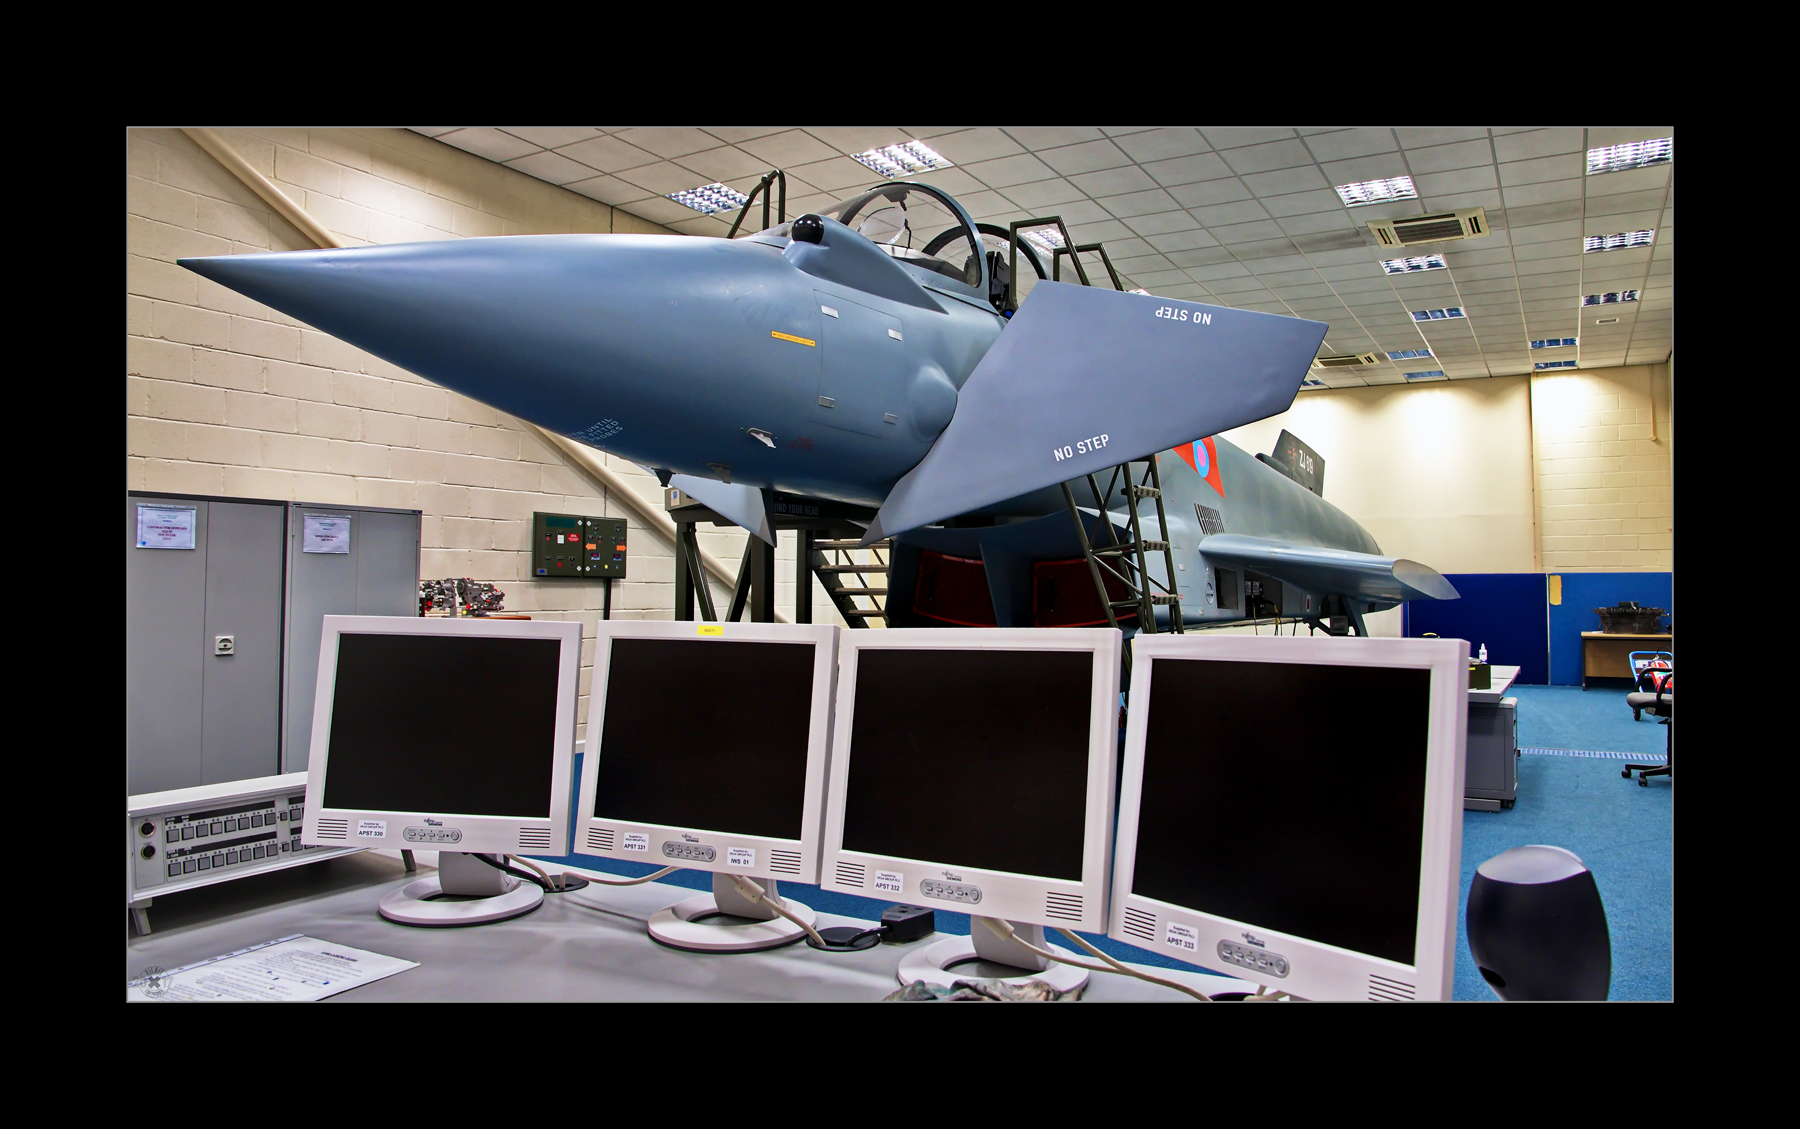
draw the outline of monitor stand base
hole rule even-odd
[[[902,958],[896,973],[897,981],[904,986],[919,981],[935,986],[950,987],[957,981],[981,978],[972,971],[956,971],[953,966],[973,960],[982,960],[1030,970],[1025,975],[999,978],[1004,983],[1021,986],[1037,980],[1060,992],[1071,992],[1086,985],[1090,976],[1086,969],[1046,959],[992,932],[977,918],[971,918],[972,936],[954,936],[908,953]],[[1012,923],[1017,935],[1037,947],[1073,959],[1076,954],[1048,943],[1044,938],[1042,926]]]
[[[650,917],[647,930],[653,939],[672,948],[703,952],[752,952],[791,944],[806,936],[803,929],[759,903],[751,902],[739,894],[729,875],[713,874],[713,893],[689,898]],[[758,879],[769,897],[779,901],[785,909],[812,926],[817,918],[812,908],[793,900],[781,898],[775,880]],[[722,913],[751,920],[740,924],[715,924],[701,919]]]
[[[451,927],[484,924],[510,919],[532,912],[543,902],[544,892],[539,886],[513,878],[461,852],[439,852],[439,873],[412,882],[383,896],[377,908],[382,917],[395,923],[428,927]],[[446,900],[446,895],[465,897],[469,900]]]

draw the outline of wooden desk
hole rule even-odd
[[[1672,634],[1611,634],[1595,631],[1581,633],[1583,648],[1583,669],[1582,688],[1586,690],[1588,678],[1634,678],[1628,656],[1633,651],[1664,651],[1672,653]]]

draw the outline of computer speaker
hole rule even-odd
[[[1468,944],[1481,976],[1501,999],[1511,1001],[1546,1000],[1607,1000],[1611,973],[1610,940],[1604,908],[1594,877],[1575,854],[1558,846],[1532,845],[1511,849],[1481,864],[1471,886],[1466,914]]]

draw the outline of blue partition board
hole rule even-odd
[[[1549,681],[1550,665],[1546,617],[1547,585],[1545,573],[1502,573],[1498,574],[1450,574],[1445,576],[1461,595],[1454,601],[1416,600],[1403,604],[1402,635],[1415,638],[1430,632],[1445,638],[1462,638],[1470,643],[1472,657],[1482,644],[1486,644],[1490,663],[1520,667],[1516,681],[1522,684],[1544,684]]]
[[[1626,572],[1622,573],[1562,573],[1562,600],[1560,605],[1549,607],[1550,641],[1550,683],[1558,685],[1580,685],[1583,665],[1581,632],[1600,630],[1601,624],[1595,608],[1614,605],[1621,601],[1634,601],[1646,607],[1661,607],[1673,613],[1672,572]]]

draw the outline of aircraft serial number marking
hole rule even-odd
[[[1164,306],[1157,309],[1155,313],[1156,317],[1198,325],[1210,325],[1211,319],[1210,312],[1182,309]]]
[[[1109,435],[1101,434],[1081,441],[1072,445],[1065,445],[1059,448],[1052,448],[1056,461],[1063,461],[1078,454],[1083,454],[1099,450],[1109,443]]]

